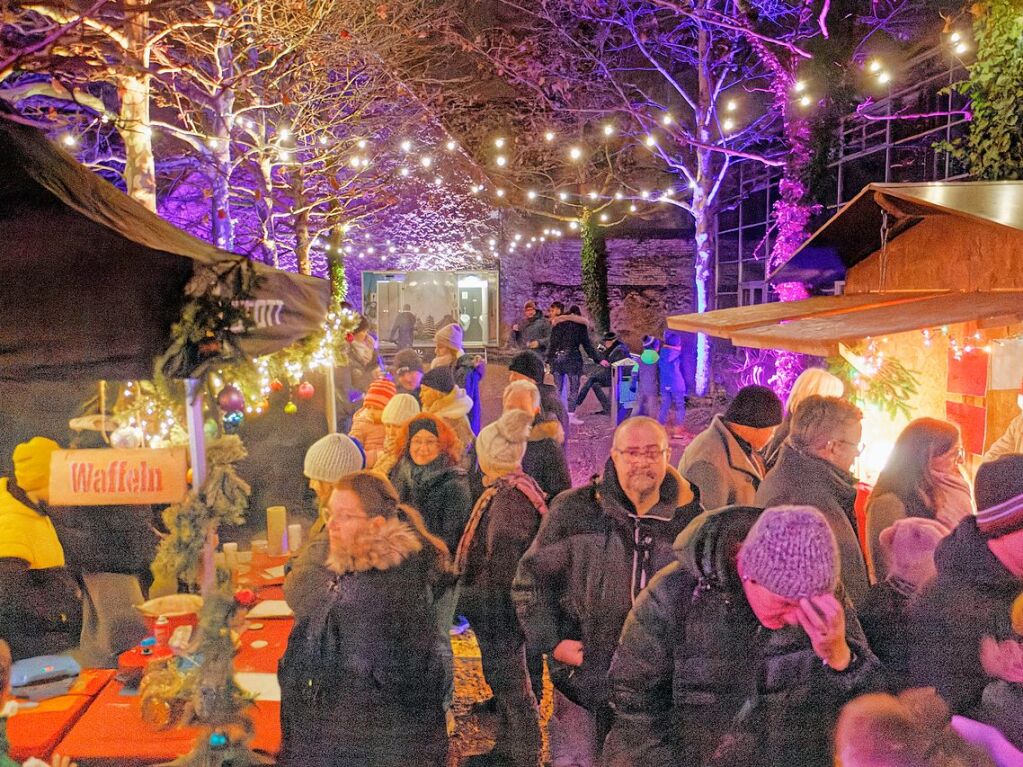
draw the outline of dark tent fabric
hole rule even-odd
[[[154,360],[169,347],[171,326],[179,317],[188,283],[198,267],[226,268],[243,257],[216,248],[174,227],[78,163],[37,130],[17,123],[0,111],[0,380],[143,379],[152,377]],[[284,272],[253,261],[260,283],[247,306],[255,324],[239,341],[243,351],[251,357],[271,353],[322,328],[329,301],[329,284],[325,280]]]

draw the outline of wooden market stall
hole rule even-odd
[[[735,346],[792,351],[823,357],[844,356],[866,379],[888,359],[916,377],[917,391],[905,404],[909,415],[946,418],[960,424],[968,452],[980,456],[1016,414],[1015,397],[1023,377],[1023,181],[917,184],[870,184],[810,238],[795,255],[767,278],[773,284],[802,283],[812,297],[802,300],[668,317],[669,328],[700,332],[731,341]],[[908,419],[865,407],[865,433],[874,435],[875,449],[863,457],[862,475],[868,477],[881,468],[895,438]]]

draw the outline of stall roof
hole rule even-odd
[[[917,294],[913,298],[892,300],[894,294],[863,294],[873,296],[874,303],[856,305],[842,300],[854,296],[821,297],[778,305],[790,307],[788,315],[764,321],[757,325],[733,326],[727,330],[722,330],[722,317],[702,325],[695,319],[709,315],[692,314],[669,318],[668,326],[678,329],[703,331],[713,335],[730,338],[734,345],[758,348],[782,349],[820,356],[828,356],[837,352],[839,343],[847,344],[866,338],[958,323],[975,321],[990,326],[1014,324],[1023,320],[1023,291]],[[729,311],[738,323],[746,307],[709,313],[719,315]],[[808,315],[800,305],[814,302],[815,311]],[[831,311],[818,310],[830,301]]]
[[[15,122],[9,108],[0,107],[0,276],[0,381],[151,378],[154,359],[169,347],[171,324],[178,319],[186,297],[185,287],[199,264],[219,268],[238,263],[244,257],[219,249],[180,230],[93,173],[48,140],[41,131]],[[239,343],[250,357],[272,352],[320,329],[330,299],[328,281],[286,272],[253,262],[259,283],[248,306],[256,325],[242,336]]]
[[[974,182],[940,182],[917,184],[870,184],[813,234],[791,258],[767,277],[772,283],[795,282],[823,285],[843,279],[848,268],[862,261],[881,247],[881,226],[884,209],[896,214],[890,221],[889,241],[930,215],[948,215],[1023,232],[1023,181],[978,181]]]
[[[870,293],[835,296],[820,296],[792,302],[777,302],[668,317],[667,323],[670,328],[682,331],[701,332],[718,337],[728,338],[745,329],[785,322],[789,322],[812,316],[827,316],[877,307],[909,302],[936,295],[935,291],[922,292]]]

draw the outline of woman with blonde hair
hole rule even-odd
[[[782,445],[789,434],[793,415],[801,402],[811,395],[826,397],[842,397],[844,393],[844,383],[837,377],[821,368],[812,367],[806,369],[797,377],[786,401],[786,413],[782,422],[776,429],[772,438],[762,451],[762,457],[768,470],[772,468],[778,459]]]
[[[436,612],[435,594],[449,585],[453,574],[445,543],[429,533],[418,512],[401,504],[390,482],[369,471],[349,475],[337,482],[330,498],[328,522],[329,552],[325,567],[331,573],[313,610],[297,620],[278,670],[281,693],[282,747],[277,763],[289,766],[322,767],[441,767],[446,763],[447,739],[442,701],[445,692],[443,663],[435,637]]]

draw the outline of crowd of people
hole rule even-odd
[[[479,387],[486,363],[463,350],[458,324],[438,329],[436,355],[429,366],[415,350],[401,350],[386,369],[353,360],[368,376],[349,430],[319,439],[305,454],[304,473],[320,510],[305,545],[293,559],[283,589],[296,621],[280,665],[282,765],[372,765],[410,767],[444,765],[455,722],[451,626],[461,614],[473,628],[492,699],[476,709],[493,711],[497,736],[492,751],[469,759],[469,765],[536,767],[541,756],[540,704],[545,666],[553,686],[553,713],[546,725],[553,767],[702,765],[890,767],[1023,766],[1023,446],[982,463],[971,479],[956,426],[922,418],[907,425],[864,506],[852,471],[865,439],[860,412],[834,377],[817,368],[803,372],[786,404],[765,386],[744,386],[671,466],[670,433],[655,416],[635,414],[618,425],[602,473],[574,488],[565,454],[567,415],[574,410],[583,350],[599,364],[610,356],[592,346],[580,313],[554,305],[552,323],[527,304],[527,320],[514,329],[524,349],[512,360],[498,418],[481,426]],[[81,601],[63,553],[74,533],[46,505],[45,460],[56,445],[38,438],[16,449],[14,475],[0,482],[0,630],[18,657],[72,645],[81,629]],[[140,574],[132,563],[91,565]]]

